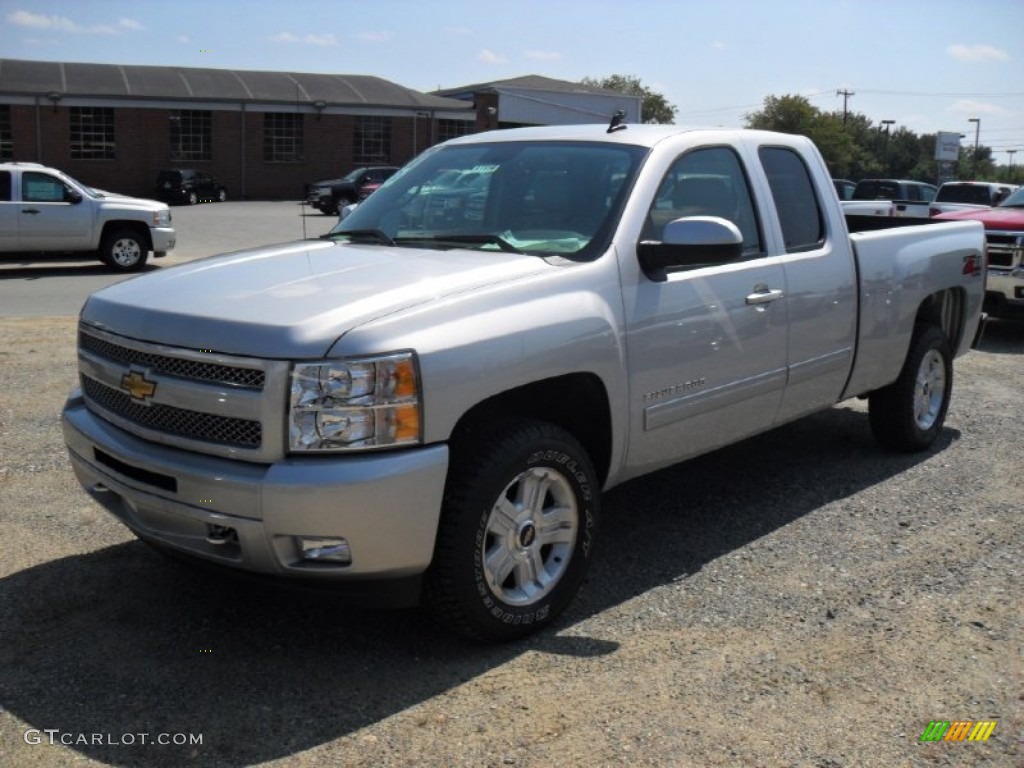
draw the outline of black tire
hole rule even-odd
[[[190,205],[196,205],[198,202],[198,198],[197,194],[193,191],[188,193],[187,202]]]
[[[148,245],[143,238],[132,229],[123,228],[112,230],[106,234],[101,244],[100,253],[101,260],[110,268],[119,272],[131,272],[140,270],[145,264],[148,256]]]
[[[876,440],[886,448],[906,452],[918,452],[930,447],[942,429],[949,405],[953,382],[952,357],[948,341],[942,331],[934,325],[918,325],[915,329],[907,356],[898,379],[893,384],[869,394],[869,421]]]
[[[524,636],[547,625],[563,611],[578,591],[589,567],[600,516],[599,480],[585,451],[569,433],[550,423],[524,420],[506,423],[488,430],[488,435],[475,434],[472,450],[454,448],[433,562],[425,580],[425,603],[437,620],[458,633],[483,641],[504,641]]]
[[[217,201],[222,203],[226,201],[227,197],[226,190],[220,189],[217,195]]]

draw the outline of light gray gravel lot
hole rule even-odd
[[[814,768],[869,766],[1016,766],[1024,764],[1022,633],[1024,323],[996,322],[980,350],[957,362],[955,390],[946,428],[934,451],[912,456],[886,454],[871,439],[863,403],[849,404],[616,489],[606,496],[602,549],[581,597],[553,630],[511,645],[485,648],[447,636],[415,613],[355,612],[322,595],[299,594],[186,569],[147,550],[79,491],[64,455],[57,416],[74,379],[74,321],[70,318],[0,319],[0,765],[233,766],[796,766]],[[920,743],[929,720],[999,720],[986,743]],[[202,744],[155,744],[162,734]]]

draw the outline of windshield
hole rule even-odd
[[[1018,189],[1001,203],[996,207],[1024,207],[1024,186]]]
[[[388,245],[447,248],[469,248],[586,258],[603,250],[646,149],[622,144],[570,142],[498,142],[483,144],[446,145],[428,152],[393,176],[346,217],[327,236],[367,237]]]
[[[63,178],[74,183],[76,185],[89,196],[97,199],[106,197],[104,191],[96,189],[84,184],[68,174],[62,171],[60,171]]]

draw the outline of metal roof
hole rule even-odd
[[[297,102],[312,103],[322,101],[328,106],[354,106],[463,111],[467,108],[464,102],[418,92],[374,76],[158,66],[77,63],[0,59],[0,95],[37,96],[58,93],[63,96],[87,98],[228,101],[293,104]]]
[[[452,96],[456,94],[464,94],[483,91],[499,91],[504,87],[509,88],[539,90],[560,93],[586,93],[604,95],[622,96],[623,94],[606,89],[581,83],[550,78],[538,75],[526,75],[519,77],[438,90],[431,92],[440,96]]]

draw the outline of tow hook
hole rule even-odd
[[[207,534],[206,541],[213,545],[221,545],[229,543],[238,543],[237,531],[233,528],[207,523]]]

